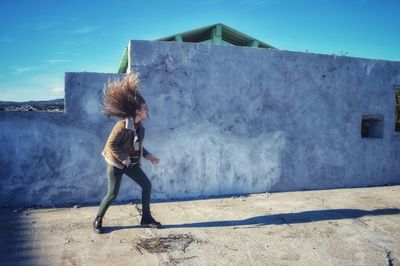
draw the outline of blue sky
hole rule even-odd
[[[355,57],[400,61],[400,0],[200,0],[196,1],[184,0],[158,0],[154,1],[118,0],[109,1],[101,0],[0,0],[0,100],[15,101],[56,99],[64,97],[64,72],[116,72],[124,49],[131,39],[151,40],[217,23],[223,23],[229,26],[280,49],[285,50],[330,54],[346,54]]]

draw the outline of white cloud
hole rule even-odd
[[[52,95],[60,95],[64,94],[64,87],[53,87],[53,88],[49,90]]]
[[[8,68],[15,72],[13,73],[19,74],[23,73],[40,69],[44,68],[43,67],[42,65],[34,65],[32,66],[11,66]]]
[[[98,27],[97,27],[88,26],[84,27],[77,29],[71,32],[74,34],[87,34],[98,30],[100,28]]]
[[[49,59],[51,60],[47,60],[46,63],[50,64],[54,64],[59,63],[69,62],[71,60],[59,59]]]
[[[82,54],[73,52],[60,51],[60,52],[55,53],[58,55],[67,56],[79,56]]]
[[[36,68],[34,67],[18,67],[13,69],[17,72],[15,73],[21,73],[33,70]]]

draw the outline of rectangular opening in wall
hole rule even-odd
[[[383,138],[383,115],[381,114],[373,114],[371,115],[363,115],[362,117],[361,130],[361,137],[364,138]]]
[[[395,132],[399,132],[400,134],[400,86],[395,86],[395,99],[396,103],[395,108]]]

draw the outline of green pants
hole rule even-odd
[[[119,169],[107,163],[108,187],[108,191],[101,203],[97,216],[104,217],[105,214],[112,202],[117,196],[122,178],[123,174],[125,174],[142,187],[142,213],[150,212],[150,204],[151,186],[151,182],[143,171],[139,166],[135,165],[125,169]]]

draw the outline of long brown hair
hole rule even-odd
[[[141,105],[145,103],[145,101],[139,90],[139,79],[137,74],[133,73],[128,73],[122,80],[118,79],[114,80],[113,81],[109,80],[103,92],[103,104],[104,112],[107,116],[111,116],[117,118],[123,118],[130,117],[134,118],[136,115],[136,110],[140,109]]]

